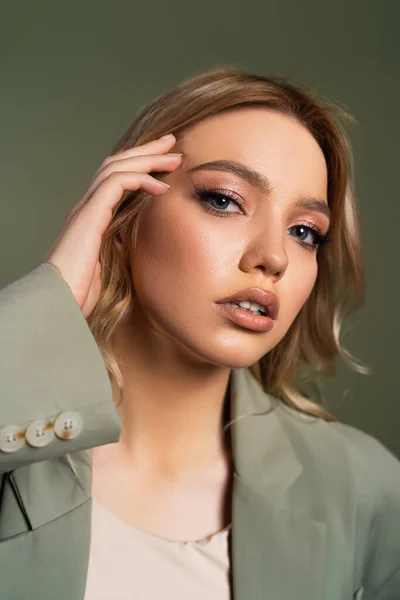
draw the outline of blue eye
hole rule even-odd
[[[243,213],[244,208],[241,202],[237,199],[232,197],[228,192],[207,188],[204,186],[195,186],[195,194],[198,199],[207,212],[220,217],[227,217],[240,215],[242,213],[225,210],[224,207],[234,204],[240,208]],[[297,238],[298,243],[311,252],[315,252],[319,246],[330,241],[328,234],[323,235],[319,229],[309,224],[300,223],[289,228],[289,231],[295,231],[296,233],[293,237]],[[211,206],[211,202],[223,204],[223,206],[216,207]],[[306,241],[310,237],[311,241]]]
[[[328,242],[329,238],[327,234],[323,235],[315,226],[313,227],[309,225],[301,224],[293,226],[288,231],[294,230],[299,233],[299,237],[297,238],[300,244],[309,250],[314,251],[321,245]],[[311,241],[309,242],[304,241],[311,236]]]
[[[240,213],[225,210],[225,206],[230,206],[231,202],[243,210],[243,206],[237,199],[232,197],[229,193],[206,188],[202,186],[196,186],[195,191],[197,197],[205,206],[206,211],[219,216],[225,217]],[[215,207],[210,205],[211,202],[219,203],[224,205]]]
[[[306,242],[307,239],[311,238],[312,239],[308,242],[314,245],[318,243],[318,242],[321,237],[320,232],[315,229],[305,225],[301,224],[293,226],[289,229],[293,231],[299,235],[295,235],[299,241]]]

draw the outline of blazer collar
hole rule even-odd
[[[231,429],[234,470],[232,510],[231,555],[233,596],[235,600],[286,600],[290,598],[305,600],[324,598],[326,542],[326,522],[316,520],[307,514],[307,503],[299,506],[290,501],[289,491],[294,482],[301,485],[303,467],[287,433],[280,406],[275,407],[275,399],[266,393],[248,369],[232,370],[230,392],[232,419],[237,419]]]

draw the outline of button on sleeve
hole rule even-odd
[[[26,440],[30,446],[37,448],[43,447],[48,445],[55,438],[54,433],[53,424],[48,420],[38,420],[30,423],[26,430],[25,434]]]
[[[26,443],[24,430],[20,426],[11,425],[6,427],[5,427],[0,430],[0,451],[6,453],[12,453],[17,451],[23,447]]]
[[[66,412],[59,415],[56,420],[54,424],[54,431],[58,438],[65,440],[70,440],[75,438],[80,435],[83,429],[83,423],[81,418],[79,414],[75,412]]]

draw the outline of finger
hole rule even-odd
[[[174,135],[170,138],[159,138],[138,146],[133,147],[118,153],[108,156],[103,162],[100,169],[117,159],[118,160],[140,155],[155,154],[167,152],[176,144],[176,139]]]
[[[182,160],[182,154],[167,153],[169,154],[159,154],[139,155],[134,157],[130,157],[113,161],[107,166],[100,171],[101,177],[106,177],[116,170],[122,171],[126,171],[130,170],[140,172],[147,172],[169,170],[175,169]]]
[[[141,173],[172,171],[177,168],[183,158],[179,155],[165,154],[167,155],[156,155],[140,156],[117,160],[99,172],[97,176],[92,182],[79,204],[80,205],[84,204],[98,186],[110,176],[114,172],[125,172],[129,171]]]
[[[125,194],[136,191],[141,187],[151,195],[159,195],[164,193],[170,189],[168,185],[146,173],[126,172],[115,171],[91,190],[90,197],[86,194],[73,208],[67,216],[63,225],[63,231],[71,227],[71,222],[77,219],[81,220],[81,214],[89,205],[89,210],[93,204],[98,207],[94,210],[99,210],[103,205],[107,208],[113,209],[119,200],[123,200]],[[91,214],[91,218],[96,218],[96,215]],[[126,190],[122,185],[127,184]],[[111,219],[111,213],[108,218]]]
[[[104,230],[100,233],[104,233],[109,221],[111,220],[111,212],[122,198],[125,192],[131,192],[136,191],[140,188],[152,195],[159,196],[167,191],[170,187],[146,173],[128,172],[122,172],[116,171],[107,177],[105,181],[101,183],[83,208],[81,212],[90,213],[94,212],[99,214],[99,210],[103,214],[107,214],[108,221],[105,225]]]

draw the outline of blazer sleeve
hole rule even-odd
[[[370,522],[366,546],[363,572],[364,596],[365,600],[395,600],[400,599],[400,461],[377,439],[363,432],[359,437],[358,449],[361,451],[365,466],[369,474],[368,480],[364,479],[364,489],[360,490],[363,498],[372,497],[374,508],[372,518]]]
[[[70,288],[58,270],[49,263],[42,263],[29,273],[0,290],[0,472],[7,472],[29,463],[41,461],[101,445],[118,441],[121,431],[121,424],[112,395],[111,384],[100,351]]]

